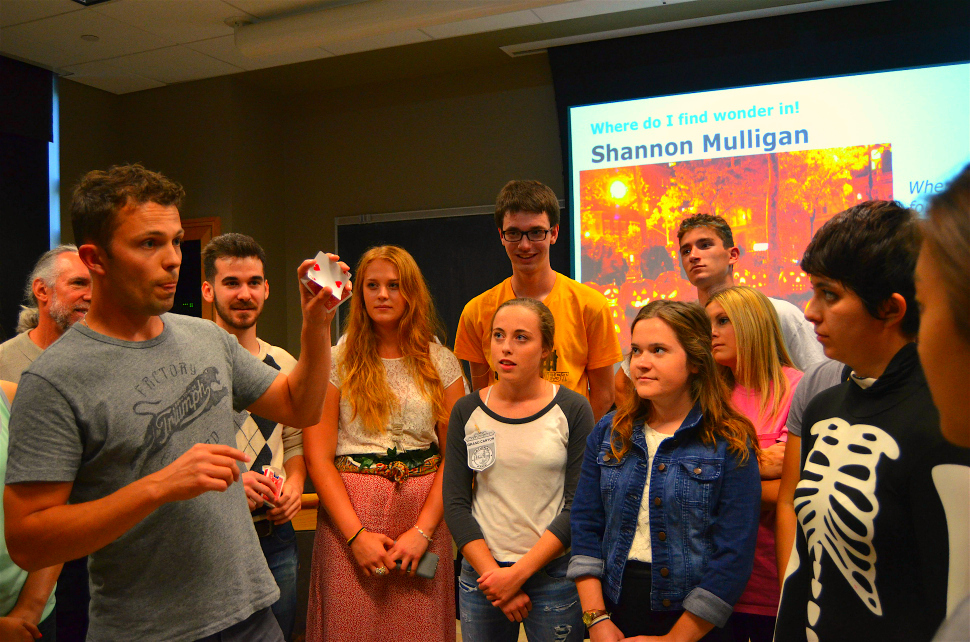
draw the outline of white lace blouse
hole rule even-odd
[[[431,404],[423,395],[408,371],[403,358],[393,359],[382,359],[390,388],[399,400],[398,410],[389,418],[387,430],[380,432],[369,431],[363,426],[359,416],[355,417],[349,400],[342,396],[339,405],[339,425],[336,452],[336,456],[371,453],[384,453],[392,447],[400,451],[427,449],[431,443],[439,444]],[[436,343],[431,343],[430,350],[432,361],[445,389],[462,377],[458,360],[450,350]],[[346,346],[342,341],[332,349],[332,363],[330,380],[338,389],[342,386],[337,367]]]

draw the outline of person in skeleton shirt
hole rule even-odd
[[[868,201],[839,214],[819,229],[803,255],[801,267],[809,275],[815,293],[806,311],[827,356],[852,367],[851,380],[820,393],[809,404],[803,416],[800,478],[795,487],[783,482],[778,504],[788,503],[798,524],[784,582],[774,639],[787,641],[811,640],[928,641],[946,613],[948,600],[965,596],[967,546],[956,545],[967,524],[957,522],[954,508],[970,503],[966,481],[970,451],[949,444],[941,434],[938,415],[918,359],[915,340],[920,322],[914,299],[914,269],[920,246],[915,214],[894,202]]]

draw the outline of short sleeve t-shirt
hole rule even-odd
[[[0,344],[0,379],[15,383],[19,382],[21,373],[44,351],[30,339],[29,332],[24,332]]]
[[[792,397],[786,427],[788,433],[799,438],[802,436],[802,421],[805,410],[811,400],[819,393],[841,383],[846,380],[843,375],[846,366],[840,362],[832,360],[825,360],[814,365],[806,371]]]
[[[803,311],[787,300],[768,297],[777,314],[785,345],[796,368],[803,371],[813,364],[827,360],[820,342],[818,341],[812,324],[805,319]]]
[[[622,361],[622,352],[607,299],[596,291],[561,274],[557,274],[556,284],[543,302],[553,314],[556,327],[554,349],[543,364],[543,377],[554,384],[560,384],[589,398],[587,371],[612,365]],[[466,305],[459,321],[455,344],[455,355],[460,359],[476,363],[490,363],[490,327],[492,318],[499,305],[515,297],[510,278],[475,298]]]
[[[6,483],[37,482],[73,482],[69,503],[82,503],[102,498],[170,464],[198,442],[236,446],[234,412],[252,404],[270,385],[279,373],[252,356],[233,337],[209,321],[165,314],[162,334],[148,341],[130,342],[107,337],[77,323],[24,372],[12,411]],[[236,483],[225,492],[207,492],[193,499],[165,504],[113,542],[89,556],[91,594],[89,642],[127,639],[177,642],[195,640],[228,628],[278,600],[279,592],[259,546],[241,484]]]
[[[778,442],[787,441],[788,431],[786,424],[793,395],[797,392],[803,374],[795,368],[783,367],[782,371],[789,384],[789,391],[781,401],[778,413],[772,417],[761,417],[761,405],[759,393],[755,390],[736,385],[732,393],[732,402],[743,414],[753,422],[759,438],[759,444],[761,448],[767,448]]]

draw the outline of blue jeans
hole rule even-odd
[[[549,563],[527,580],[521,589],[532,601],[532,609],[523,622],[529,642],[582,642],[585,630],[582,621],[582,610],[574,582],[565,578],[569,557],[565,555]],[[493,606],[478,587],[477,580],[479,575],[467,561],[463,560],[458,586],[462,636],[466,642],[515,642],[518,638],[520,623],[509,621],[501,610]],[[507,562],[500,566],[511,566]]]
[[[298,555],[295,531],[291,523],[287,521],[284,525],[274,526],[271,534],[258,538],[268,565],[276,581],[280,591],[280,599],[272,605],[272,611],[276,618],[286,640],[290,640],[296,616]]]

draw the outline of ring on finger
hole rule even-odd
[[[388,570],[385,566],[381,566],[375,569],[375,573],[380,576],[384,576],[384,575],[388,574]]]

